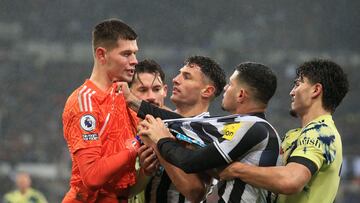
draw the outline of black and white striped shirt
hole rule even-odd
[[[274,128],[266,121],[263,112],[250,115],[237,115],[198,119],[180,119],[180,125],[175,119],[167,123],[169,128],[174,128],[179,132],[190,135],[197,134],[207,145],[196,150],[192,150],[185,148],[180,144],[168,138],[161,139],[158,143],[158,147],[163,157],[171,163],[182,169],[188,173],[195,173],[204,171],[210,169],[226,166],[232,162],[237,161],[259,166],[274,166],[280,164],[279,149],[280,151],[280,140]],[[264,189],[254,187],[238,179],[231,180],[219,183],[218,188],[219,202],[274,202],[275,195]]]
[[[185,198],[176,188],[169,177],[165,170],[161,169],[163,170],[158,171],[156,175],[152,177],[145,190],[145,198],[146,202],[155,203],[190,203],[190,201]],[[157,116],[163,118],[173,118],[174,114],[167,112],[161,110],[161,108],[159,112],[151,113],[152,115]],[[150,114],[148,110],[154,110],[153,106],[145,106],[150,108],[145,110],[141,108],[137,115],[142,114],[144,115],[138,117],[143,117],[147,114]],[[192,118],[201,118],[210,116],[209,112],[205,112],[201,114]],[[141,105],[144,106],[144,104]]]

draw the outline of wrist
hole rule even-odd
[[[124,98],[126,99],[125,100],[127,104],[133,111],[138,112],[139,108],[140,108],[141,102],[143,100],[138,99],[135,95],[130,92],[128,96]]]

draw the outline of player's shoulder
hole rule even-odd
[[[12,190],[10,191],[6,193],[5,193],[3,198],[6,200],[10,200],[11,199],[15,196],[19,195],[20,194],[18,190]]]
[[[298,137],[300,134],[302,129],[300,128],[296,128],[288,130],[285,134],[285,138],[296,137]]]
[[[69,111],[69,110],[82,112],[85,111],[92,111],[94,107],[94,100],[96,92],[93,87],[92,87],[85,82],[85,83],[73,91],[66,101],[64,111],[65,112]]]
[[[302,135],[311,136],[316,136],[323,135],[321,136],[328,135],[333,135],[333,130],[328,123],[324,120],[316,120],[311,122],[302,129],[301,133]]]

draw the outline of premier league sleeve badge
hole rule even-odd
[[[85,114],[87,115],[83,115],[80,120],[80,125],[82,129],[88,132],[93,131],[96,127],[96,119],[94,118],[95,117],[89,114]]]

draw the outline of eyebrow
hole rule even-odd
[[[192,74],[191,73],[186,71],[182,71],[181,74],[188,76],[192,76]]]

